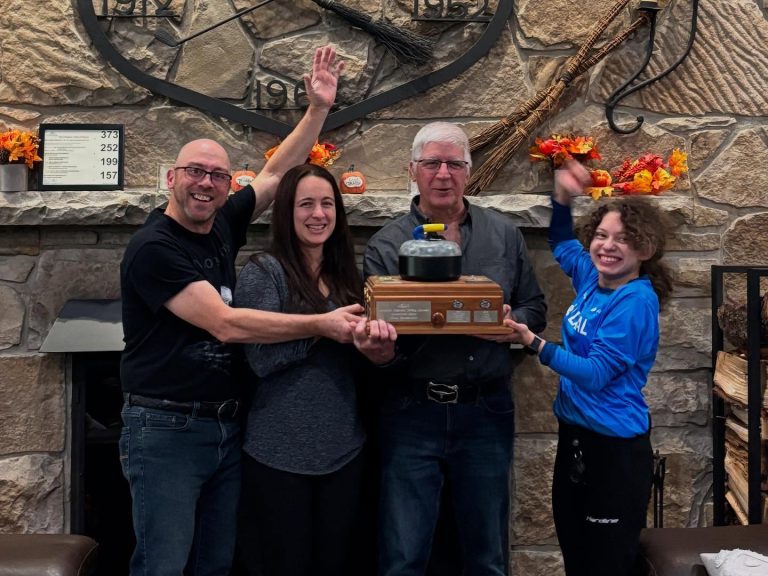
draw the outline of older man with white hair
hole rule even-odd
[[[427,568],[444,485],[449,484],[467,576],[507,575],[508,547],[509,470],[511,462],[514,427],[509,344],[511,336],[440,335],[436,336],[399,336],[397,354],[379,368],[382,393],[378,432],[381,463],[380,552],[380,576],[423,576]],[[472,164],[468,139],[462,129],[452,123],[438,122],[425,125],[414,138],[409,173],[420,193],[412,200],[410,212],[381,229],[369,242],[364,257],[364,275],[398,275],[398,249],[416,226],[428,223],[447,224],[445,238],[457,243],[462,249],[462,273],[488,276],[503,288],[505,309],[540,332],[545,326],[546,304],[531,267],[522,234],[507,217],[469,203],[463,196]]]

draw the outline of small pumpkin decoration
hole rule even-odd
[[[341,175],[340,180],[340,188],[342,193],[351,194],[362,194],[366,189],[366,184],[367,184],[365,176],[361,172],[356,171],[354,165],[351,165],[348,170]]]
[[[257,177],[256,173],[248,169],[248,164],[245,164],[241,170],[236,171],[232,174],[231,187],[232,191],[236,192],[248,185]]]

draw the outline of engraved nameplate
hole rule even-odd
[[[377,309],[377,318],[385,320],[391,323],[408,322],[429,322],[432,314],[431,303],[428,301],[383,301],[378,304]]]

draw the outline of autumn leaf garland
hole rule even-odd
[[[311,150],[307,159],[308,163],[313,164],[327,168],[333,164],[341,155],[341,150],[333,144],[326,142],[316,142]],[[279,146],[278,145],[271,148],[265,152],[264,157],[267,160],[275,153]]]
[[[582,162],[601,159],[598,149],[592,137],[576,136],[567,136],[555,134],[546,139],[537,138],[534,145],[529,150],[530,161],[550,161],[555,169],[568,160],[576,160]]]
[[[678,177],[687,172],[687,154],[675,148],[665,163],[661,156],[648,153],[635,160],[626,159],[618,169],[612,174],[604,170],[591,170],[591,174],[593,186],[588,188],[584,191],[596,200],[604,196],[611,196],[615,193],[630,195],[657,195],[674,187]]]
[[[617,170],[612,173],[603,169],[594,169],[590,171],[592,186],[585,189],[585,193],[595,199],[616,194],[638,194],[657,195],[674,187],[679,176],[687,172],[687,154],[676,148],[672,152],[666,162],[659,155],[648,153],[636,159],[626,159]],[[529,150],[529,157],[532,162],[547,161],[556,169],[569,159],[585,163],[589,161],[602,159],[597,146],[592,137],[555,134],[546,139],[537,138],[534,145]]]

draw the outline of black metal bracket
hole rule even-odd
[[[690,52],[696,35],[698,15],[698,0],[692,0],[691,21],[686,49],[678,59],[665,70],[653,77],[634,84],[635,80],[644,72],[650,62],[653,52],[655,40],[657,14],[661,9],[656,0],[643,0],[640,4],[638,9],[647,13],[649,24],[649,37],[644,61],[635,74],[614,91],[605,104],[607,121],[613,131],[623,134],[629,134],[638,130],[644,122],[643,115],[637,116],[635,125],[629,128],[620,128],[614,121],[615,108],[621,100],[670,74],[683,62]]]

